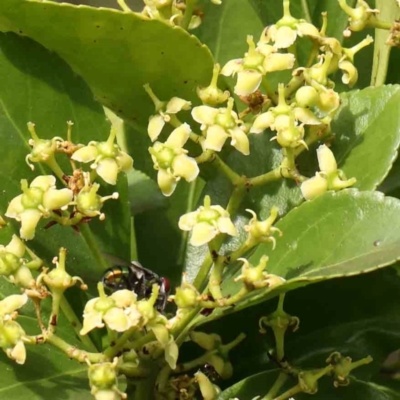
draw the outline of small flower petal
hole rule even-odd
[[[131,323],[128,317],[125,312],[121,309],[116,307],[113,307],[106,312],[103,317],[104,322],[106,323],[109,328],[115,331],[119,332],[123,332],[130,328],[131,327]]]
[[[131,156],[130,156],[126,153],[122,151],[120,151],[120,152],[116,159],[118,166],[120,171],[126,172],[130,171],[133,167],[133,160]]]
[[[203,143],[203,147],[206,151],[208,149],[216,151],[221,151],[222,148],[226,140],[229,136],[221,126],[217,125],[211,125],[207,130],[206,138],[204,142]]]
[[[96,146],[86,146],[81,148],[74,152],[71,158],[72,159],[83,163],[87,163],[93,161],[98,155],[98,151]]]
[[[158,172],[157,179],[158,185],[164,195],[168,197],[172,195],[176,187],[178,179],[171,173],[166,170],[162,169],[161,168]]]
[[[179,176],[184,178],[187,182],[191,182],[196,179],[199,173],[199,168],[197,162],[192,158],[184,154],[182,154],[175,157],[172,163],[172,167],[175,176]]]
[[[54,189],[50,189],[45,192],[43,196],[43,200],[42,204],[46,210],[54,210],[59,209],[67,205],[72,201],[73,197],[73,192],[69,189],[65,188],[60,190]]]
[[[173,371],[176,367],[177,360],[179,355],[179,349],[177,345],[173,339],[168,343],[168,344],[165,349],[165,359],[168,364]]]
[[[246,96],[254,92],[258,89],[260,85],[262,80],[262,73],[255,70],[243,70],[238,72],[238,76],[236,85],[234,91],[237,95],[242,96]]]
[[[33,239],[35,235],[35,230],[37,225],[39,221],[42,216],[41,212],[35,209],[30,209],[23,211],[20,215],[21,222],[20,235],[22,239],[29,240]]]
[[[152,116],[149,118],[149,122],[147,131],[150,138],[153,143],[156,139],[157,139],[161,132],[165,124],[165,120],[164,119],[161,115],[157,114],[157,115]]]
[[[220,72],[221,75],[228,76],[234,76],[235,74],[243,69],[243,59],[235,59],[227,62]]]
[[[182,110],[189,110],[191,107],[191,102],[177,97],[173,97],[167,104],[166,109],[166,113],[169,114],[175,114]]]
[[[295,41],[297,37],[297,32],[291,28],[287,26],[281,26],[276,30],[275,39],[274,37],[275,43],[275,47],[279,49],[283,48],[287,48],[291,46]]]
[[[10,358],[14,359],[18,364],[24,364],[26,359],[26,351],[25,346],[22,340],[19,340],[11,351],[10,354]]]
[[[19,215],[24,211],[24,207],[22,204],[22,195],[18,195],[18,196],[12,199],[8,206],[5,216],[11,218],[19,218]]]
[[[204,125],[208,125],[209,126],[213,124],[218,113],[219,113],[218,109],[203,105],[203,106],[194,107],[192,111],[192,116],[195,121]]]
[[[332,173],[337,171],[337,165],[333,152],[325,145],[321,145],[317,150],[317,155],[319,167],[321,172],[328,174]]]
[[[97,174],[107,183],[113,185],[115,185],[117,181],[117,177],[119,170],[117,163],[114,159],[109,158],[105,158],[101,160],[100,160],[96,169]]]
[[[96,328],[100,328],[104,327],[104,323],[102,321],[102,312],[98,312],[94,310],[89,313],[84,315],[83,323],[83,327],[80,332],[80,335],[84,335]]]
[[[189,231],[194,227],[197,222],[197,218],[199,214],[199,212],[198,211],[194,211],[183,215],[180,217],[179,222],[178,224],[180,229],[185,231]]]
[[[129,307],[137,301],[137,296],[133,291],[125,289],[123,289],[115,292],[110,296],[115,302],[116,307],[122,308],[126,308]]]
[[[177,128],[172,131],[165,143],[168,147],[176,149],[179,149],[183,147],[187,141],[190,135],[191,131],[191,130],[190,126],[186,123],[184,123]]]
[[[307,109],[300,107],[296,107],[294,110],[296,120],[297,120],[306,125],[320,125],[321,121],[317,118],[313,112]]]
[[[226,233],[232,236],[237,236],[238,234],[238,232],[236,228],[230,219],[231,218],[225,217],[221,217],[223,218],[219,218],[217,222],[218,224],[218,228],[221,233]]]
[[[252,127],[251,126],[250,132],[258,134],[263,132],[263,131],[271,126],[274,122],[275,118],[272,112],[268,111],[259,115],[255,120]]]
[[[51,175],[47,175],[43,176],[39,176],[32,180],[31,184],[29,185],[32,189],[34,187],[42,189],[44,191],[48,190],[49,188],[54,187],[56,183],[56,179],[55,176]]]
[[[285,54],[275,53],[265,58],[263,64],[263,68],[265,72],[269,72],[280,71],[294,68],[293,67],[295,62],[295,56],[289,53]]]
[[[208,223],[204,222],[201,222],[196,224],[193,228],[191,237],[190,242],[193,246],[200,246],[205,244],[209,242],[218,234],[218,230]]]
[[[231,135],[232,140],[231,141],[231,145],[235,147],[238,151],[245,155],[249,155],[250,153],[250,145],[249,140],[247,135],[241,128],[237,127],[229,131]]]
[[[2,316],[10,314],[22,307],[24,305],[25,305],[28,300],[28,297],[25,293],[21,295],[11,295],[5,298],[1,301],[0,302],[0,315]]]
[[[328,184],[326,179],[318,173],[315,176],[307,180],[302,183],[300,188],[303,196],[306,200],[310,200],[315,198],[325,193],[328,189]]]
[[[10,242],[5,248],[7,251],[15,255],[20,258],[25,254],[26,249],[24,243],[14,234],[11,241]]]

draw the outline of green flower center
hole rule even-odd
[[[105,158],[116,158],[118,155],[118,147],[115,146],[114,143],[104,142],[100,142],[96,146],[100,154]]]
[[[210,208],[206,208],[199,213],[197,220],[199,222],[206,222],[211,223],[211,222],[216,220],[221,216],[219,212],[215,210]]]
[[[112,298],[106,297],[104,298],[99,298],[99,300],[95,303],[94,308],[96,311],[104,313],[110,309],[111,308],[115,306],[115,302]]]
[[[34,187],[32,188],[26,189],[22,195],[21,202],[25,209],[36,209],[42,202],[44,191],[39,188]]]
[[[167,147],[164,147],[157,153],[156,157],[160,168],[165,169],[171,167],[172,162],[175,156],[175,152],[171,149]]]

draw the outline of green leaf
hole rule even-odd
[[[318,399],[350,399],[367,398],[368,393],[376,394],[378,399],[394,399],[390,381],[378,375],[383,362],[389,354],[398,349],[400,326],[400,316],[398,312],[398,304],[400,300],[400,278],[391,267],[368,274],[322,282],[294,291],[286,295],[284,309],[289,313],[300,318],[300,328],[295,332],[288,332],[285,338],[285,356],[290,364],[303,369],[322,368],[326,359],[333,351],[338,351],[356,361],[369,355],[373,356],[373,362],[354,370],[350,387],[334,389],[331,378],[326,377],[321,380],[320,390],[314,397]],[[264,336],[258,332],[258,319],[275,311],[276,301],[270,301],[201,326],[197,330],[218,333],[226,343],[241,331],[247,334],[246,340],[230,353],[230,359],[234,367],[234,376],[225,386],[262,371],[266,371],[264,384],[260,381],[252,381],[253,377],[226,390],[226,396],[238,397],[242,400],[250,399],[256,395],[266,394],[277,376],[276,365],[269,355],[274,346],[274,341],[271,329]],[[287,388],[294,386],[295,381],[290,379]],[[388,397],[378,397],[378,393],[388,393]]]
[[[239,0],[231,0],[223,2],[217,7],[208,0],[205,0],[203,8],[205,16],[203,23],[195,32],[199,39],[210,48],[216,61],[223,65],[231,59],[242,58],[248,47],[246,40],[247,35],[253,35],[257,41],[264,27],[259,17],[247,1]]]
[[[273,252],[270,244],[260,244],[249,260],[253,265],[257,265],[261,256],[267,254],[270,258],[267,266],[268,272],[285,278],[287,282],[278,288],[278,291],[288,291],[310,283],[342,276],[350,276],[368,272],[393,263],[400,258],[400,202],[393,198],[385,198],[380,192],[359,192],[355,190],[346,190],[336,193],[330,192],[293,210],[275,225],[283,231],[283,236],[277,240],[277,247]],[[226,312],[230,312],[256,304],[276,295],[276,291],[267,288],[251,293],[248,297]],[[233,282],[230,274],[224,283],[224,292],[232,294],[238,290],[240,284]],[[219,309],[212,316],[219,316]],[[231,274],[236,271],[233,267]]]
[[[28,398],[32,400],[40,400],[53,398],[69,400],[68,399],[86,400],[89,396],[89,386],[87,376],[87,366],[79,364],[75,361],[71,360],[65,355],[61,356],[60,351],[46,344],[33,346],[27,345],[27,359],[24,365],[18,365],[12,360],[8,359],[3,351],[0,352],[0,367],[2,372],[0,375],[0,398],[7,399],[23,400]],[[17,319],[28,333],[38,331],[36,319],[22,316]],[[73,336],[65,336],[65,338],[70,344],[77,343]]]
[[[44,1],[10,0],[3,0],[0,5],[0,30],[11,31],[31,37],[49,49],[56,52],[69,63],[74,70],[85,79],[96,97],[101,103],[142,129],[147,125],[149,115],[154,112],[154,106],[142,87],[146,83],[150,83],[154,91],[160,99],[167,100],[175,95],[196,102],[195,87],[208,84],[211,77],[213,62],[210,51],[194,37],[178,27],[174,28],[158,20],[150,20],[136,13],[127,13],[110,9],[99,9],[83,6],[75,6]]]
[[[361,91],[355,91],[342,95],[342,104],[333,122],[332,129],[335,134],[335,139],[332,148],[340,168],[345,172],[348,177],[357,177],[357,182],[355,186],[363,190],[373,190],[384,180],[397,156],[397,149],[400,143],[400,116],[398,112],[398,104],[400,100],[400,85],[389,85],[377,88],[368,88]]]

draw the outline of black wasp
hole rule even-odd
[[[163,312],[166,306],[167,299],[170,291],[170,284],[168,279],[163,277],[158,276],[155,272],[145,268],[137,261],[133,261],[130,263],[118,262],[123,265],[115,266],[106,270],[103,276],[102,281],[105,288],[113,292],[123,289],[131,290],[136,293],[139,299],[147,299],[151,296],[153,284],[158,284],[160,288],[159,294],[156,302],[155,307],[159,312]]]

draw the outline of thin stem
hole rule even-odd
[[[200,290],[207,278],[212,266],[212,259],[210,253],[207,253],[207,254],[201,265],[193,283],[194,287],[199,290]]]
[[[92,232],[88,224],[84,224],[80,226],[80,231],[87,245],[91,251],[94,258],[98,264],[101,268],[98,268],[102,271],[106,270],[108,267],[107,263],[100,250]]]
[[[309,23],[312,23],[312,20],[308,5],[307,0],[301,0],[302,7],[306,21]]]
[[[218,257],[218,258],[214,264],[214,266],[210,276],[209,283],[209,290],[214,299],[217,300],[222,299],[223,297],[220,285],[222,281],[222,275],[224,268],[224,257]]]
[[[130,260],[137,260],[138,258],[137,243],[136,238],[136,234],[134,222],[134,218],[132,215],[131,219],[130,230]]]
[[[279,167],[267,173],[260,175],[256,177],[251,178],[250,177],[248,181],[250,186],[259,186],[275,181],[282,179],[283,177],[281,174],[281,168]]]
[[[187,30],[191,21],[192,16],[197,2],[197,0],[186,0],[186,6],[184,16],[182,20],[180,25],[183,29]]]
[[[377,19],[374,19],[372,24],[370,25],[373,27],[377,29],[391,30],[392,24],[391,23],[386,21],[380,20],[376,18]]]
[[[302,392],[301,386],[297,385],[296,386],[290,389],[281,395],[273,399],[276,400],[284,400],[288,399],[301,392]],[[265,397],[260,400],[268,400]]]
[[[125,0],[117,0],[118,5],[119,5],[124,12],[132,12],[132,10],[125,2]]]
[[[105,356],[101,353],[92,353],[88,352],[78,349],[74,346],[73,346],[66,342],[55,334],[51,334],[44,340],[48,343],[56,347],[65,353],[70,357],[82,363],[88,360],[93,363],[97,363],[105,361]]]
[[[135,335],[137,331],[137,327],[132,327],[123,333],[119,339],[114,343],[111,345],[103,352],[104,356],[108,358],[108,359],[112,359],[115,355],[122,351],[128,341]],[[146,341],[144,344],[147,343]],[[139,339],[140,340],[144,338]],[[148,335],[144,336],[145,337]]]
[[[288,375],[286,373],[282,372],[280,373],[279,373],[278,377],[274,384],[269,391],[261,400],[272,400],[276,398],[276,396],[280,390],[287,380],[288,379]]]
[[[216,301],[201,301],[200,304],[203,308],[212,309],[220,307],[226,307],[232,305],[233,305],[239,301],[247,295],[250,291],[247,287],[243,285],[239,292],[238,292],[234,295],[228,298],[220,298]],[[211,290],[210,288],[210,292],[212,293]]]
[[[81,336],[79,332],[82,328],[81,322],[76,315],[74,311],[65,297],[66,296],[62,296],[60,303],[60,308],[63,313],[74,329],[77,335],[80,339],[82,343],[86,346],[88,350],[94,352],[98,351],[98,350],[91,340],[86,334]]]
[[[241,176],[234,171],[224,162],[222,160],[219,156],[215,154],[214,157],[214,161],[213,159],[212,165],[216,166],[232,183],[232,184],[236,184],[242,180]]]

